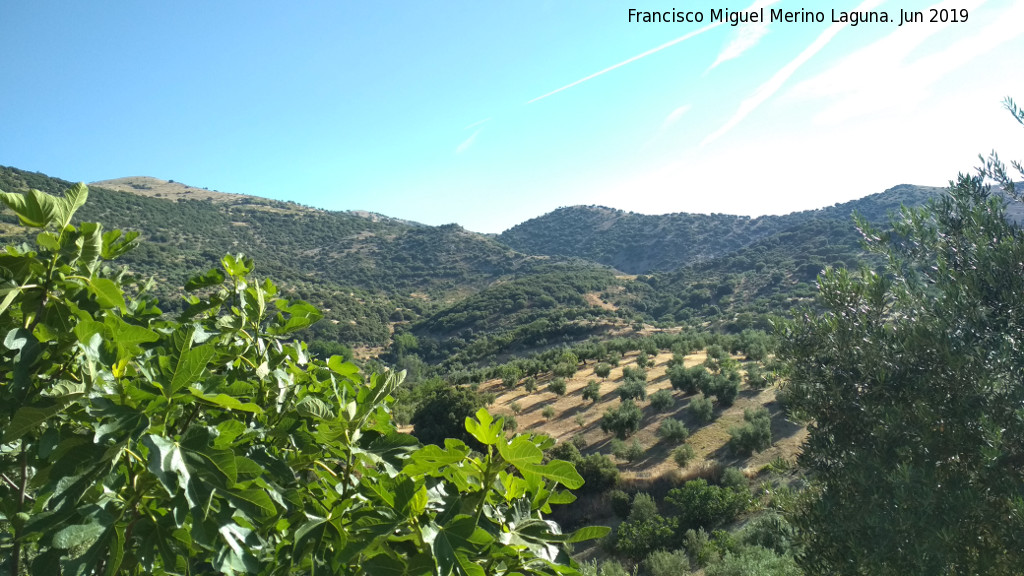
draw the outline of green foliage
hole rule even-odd
[[[412,417],[413,435],[423,443],[443,446],[447,438],[456,438],[469,444],[473,443],[472,435],[464,428],[465,419],[484,406],[484,399],[479,393],[467,387],[452,386],[440,383],[431,389],[429,395],[419,406]]]
[[[738,396],[742,378],[741,374],[736,370],[729,370],[712,375],[710,389],[703,392],[706,394],[714,395],[720,404],[726,407],[732,406]]]
[[[756,516],[738,532],[738,539],[744,544],[754,546],[760,546],[771,550],[780,555],[791,552],[795,535],[794,529],[783,516],[775,512],[770,512]]]
[[[645,400],[647,396],[646,384],[642,381],[633,379],[627,379],[624,383],[617,388],[617,392],[621,400]]]
[[[745,475],[739,468],[733,467],[727,467],[722,473],[719,483],[722,487],[740,491],[748,490],[749,483]]]
[[[976,177],[960,175],[944,196],[924,208],[903,210],[886,233],[859,221],[868,248],[886,264],[879,272],[830,270],[820,280],[820,313],[802,315],[781,327],[782,357],[789,362],[788,404],[814,421],[799,462],[813,472],[816,484],[791,518],[807,539],[801,562],[808,572],[854,573],[850,566],[875,574],[1017,574],[1024,563],[1024,446],[1018,439],[1024,437],[1024,361],[1018,343],[1024,330],[1024,274],[1024,231],[1008,217],[1006,198],[983,185],[982,175],[1000,182],[1018,210],[1019,195],[1000,160],[993,153]]]
[[[704,396],[697,396],[692,398],[688,406],[690,413],[700,422],[704,424],[710,423],[714,418],[714,409],[711,400]]]
[[[542,416],[546,419],[550,419],[554,417],[556,413],[555,408],[549,405],[544,407],[541,412]]]
[[[686,482],[684,486],[670,490],[664,501],[676,510],[680,528],[713,528],[730,522],[749,506],[749,494],[709,484],[703,478]]]
[[[665,418],[659,425],[657,431],[657,435],[664,441],[672,443],[678,443],[683,442],[689,437],[690,433],[685,423],[679,420],[671,418]]]
[[[653,360],[649,359],[647,353],[643,351],[640,351],[637,356],[635,361],[638,368],[643,369],[649,366],[653,366]]]
[[[463,427],[487,452],[473,455],[465,442],[448,438],[443,447],[422,445],[396,429],[389,412],[403,375],[389,371],[368,376],[339,357],[317,360],[293,336],[321,317],[313,305],[277,296],[277,286],[253,277],[253,260],[240,256],[224,256],[220,267],[190,281],[187,305],[176,321],[163,317],[144,287],[136,291],[107,262],[131,249],[133,237],[89,223],[69,224],[89,191],[77,185],[55,200],[39,194],[0,195],[25,224],[40,228],[35,249],[10,247],[0,256],[0,334],[4,334],[0,365],[0,472],[4,480],[0,501],[4,519],[0,553],[7,574],[168,574],[199,573],[310,574],[315,573],[576,574],[562,544],[601,536],[606,530],[586,528],[567,536],[545,517],[552,504],[572,502],[568,489],[578,489],[584,481],[567,461],[542,462],[542,452],[552,441],[544,436],[504,437],[501,423],[480,409]]]
[[[649,494],[641,492],[634,496],[629,516],[618,528],[616,534],[616,551],[629,557],[636,559],[643,558],[652,551],[670,546],[675,537],[675,522],[658,514],[656,504]]]
[[[611,440],[611,449],[614,456],[621,460],[625,460],[632,463],[640,459],[645,455],[645,451],[642,445],[635,439],[628,444],[621,440],[616,438]]]
[[[668,377],[674,390],[680,390],[687,394],[692,394],[705,387],[710,380],[711,374],[702,366],[696,366],[689,368],[685,368],[681,362],[671,367],[667,372]]]
[[[751,389],[760,390],[769,386],[769,376],[761,366],[755,363],[748,366],[746,370],[746,380],[748,385]]]
[[[673,460],[680,468],[685,468],[696,455],[692,445],[685,443],[673,449],[671,453]]]
[[[510,389],[518,385],[519,381],[522,377],[522,371],[517,367],[513,365],[506,365],[502,367],[501,374],[502,382],[505,387]]]
[[[585,479],[584,491],[596,493],[612,488],[618,484],[620,474],[618,468],[612,460],[607,455],[594,453],[583,457],[576,465],[578,473]]]
[[[675,399],[671,391],[672,390],[663,389],[653,393],[650,398],[650,406],[657,412],[664,412],[675,406]]]
[[[548,385],[548,390],[557,395],[561,396],[565,394],[567,389],[567,383],[565,379],[561,377],[553,379]]]
[[[600,392],[600,384],[594,380],[590,380],[584,388],[582,392],[582,398],[585,400],[589,400],[594,403],[600,400],[601,395]]]
[[[755,410],[745,409],[744,414],[745,425],[729,428],[730,439],[729,444],[730,448],[734,453],[748,456],[756,452],[763,451],[770,447],[772,443],[770,415],[766,409],[760,408]]]
[[[686,552],[682,550],[671,551],[663,550],[655,550],[648,555],[644,560],[642,564],[643,568],[649,576],[680,576],[685,574],[689,571],[690,565],[690,561]]]
[[[625,492],[621,490],[613,490],[608,493],[611,508],[614,514],[620,518],[624,519],[630,514],[630,509],[631,497]]]
[[[607,363],[604,362],[597,364],[594,370],[595,375],[601,378],[606,378],[610,375],[611,369],[611,365]]]
[[[640,367],[634,367],[628,366],[623,368],[622,373],[624,380],[638,380],[642,382],[647,382],[647,372]]]
[[[576,465],[582,460],[582,457],[579,448],[571,442],[560,442],[553,447],[548,451],[548,455],[553,459],[564,460]]]
[[[797,565],[792,556],[786,555],[780,556],[767,549],[760,546],[744,546],[734,553],[726,553],[720,561],[708,565],[705,570],[706,576],[802,576],[803,572]]]
[[[523,382],[523,387],[528,393],[532,393],[536,391],[537,387],[537,383],[536,378],[531,376],[526,378]]]
[[[601,427],[604,432],[613,434],[620,439],[624,439],[639,430],[643,415],[641,409],[631,400],[627,400],[622,401],[619,407],[606,410],[602,417]]]

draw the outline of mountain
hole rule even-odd
[[[901,204],[918,205],[940,193],[941,188],[901,185],[871,196],[821,209],[798,212],[781,216],[764,216],[756,218],[735,215],[678,213],[661,215],[646,215],[597,206],[578,206],[562,208],[520,224],[497,236],[506,245],[526,253],[582,258],[608,265],[629,274],[642,274],[673,271],[685,266],[733,253],[762,239],[796,229],[805,223],[824,219],[835,220],[838,226],[848,226],[852,212],[858,211],[871,221],[884,222],[888,213],[899,209]]]

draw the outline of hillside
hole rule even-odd
[[[611,266],[628,274],[643,274],[672,271],[684,266],[728,255],[770,236],[797,231],[805,224],[825,219],[835,221],[837,226],[847,227],[853,213],[857,211],[873,222],[884,222],[888,213],[898,210],[901,204],[917,205],[938,194],[941,188],[901,185],[880,193],[830,207],[778,216],[747,217],[721,214],[701,214],[679,213],[659,215],[646,215],[597,206],[578,206],[562,208],[520,224],[498,235],[500,240],[514,249],[529,253],[583,258]]]

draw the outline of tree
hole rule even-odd
[[[554,379],[550,382],[548,386],[548,390],[557,395],[561,396],[565,394],[567,389],[567,383],[565,379],[560,377]]]
[[[650,404],[653,409],[658,412],[663,412],[672,408],[675,404],[675,400],[671,390],[663,389],[653,393],[650,398]]]
[[[8,246],[0,255],[0,432],[0,572],[7,574],[224,574],[399,573],[480,574],[479,563],[495,573],[577,574],[561,543],[608,533],[587,528],[565,537],[545,515],[553,502],[567,502],[583,480],[568,461],[543,462],[543,451],[553,440],[526,434],[508,440],[497,421],[483,409],[463,421],[463,427],[485,451],[474,455],[463,441],[448,438],[442,446],[425,446],[397,430],[390,412],[403,375],[390,370],[369,375],[337,355],[325,361],[311,356],[296,334],[321,317],[309,303],[279,297],[274,283],[253,277],[254,261],[241,255],[223,257],[220,267],[193,278],[185,285],[186,303],[177,318],[164,317],[145,285],[133,287],[130,275],[111,271],[110,262],[133,247],[136,234],[104,229],[97,223],[72,224],[73,213],[87,201],[88,189],[79,183],[57,198],[37,191],[0,196],[24,225],[38,229],[35,248]]]
[[[582,397],[585,400],[589,400],[595,404],[600,399],[600,386],[598,382],[594,380],[590,380],[583,390]]]
[[[781,357],[788,361],[788,402],[812,420],[800,463],[814,473],[815,484],[791,518],[808,545],[800,561],[808,573],[863,574],[1018,574],[1024,562],[1024,390],[1024,248],[1024,232],[1007,218],[1005,197],[984,186],[983,176],[994,177],[1014,201],[1020,200],[1002,164],[993,153],[976,176],[960,175],[945,195],[918,209],[904,208],[886,233],[857,220],[867,248],[885,263],[880,271],[828,270],[819,280],[819,308],[780,325]],[[1007,106],[1023,124],[1024,114],[1008,101]]]
[[[617,438],[624,439],[638,430],[643,416],[642,411],[633,401],[628,399],[623,401],[618,408],[613,409],[609,409],[603,414],[601,425],[602,430],[607,433],[613,433]]]
[[[627,379],[623,384],[618,387],[617,392],[621,400],[645,400],[647,397],[646,387],[643,381],[631,379]]]
[[[660,423],[656,433],[659,437],[667,442],[678,443],[683,442],[689,437],[690,431],[682,421],[671,418],[667,418]]]
[[[443,446],[447,438],[456,438],[469,444],[473,443],[472,437],[464,427],[465,419],[473,414],[484,405],[483,397],[468,387],[449,386],[436,387],[427,399],[417,408],[410,422],[413,426],[413,434],[422,443]]]
[[[610,374],[611,370],[611,366],[608,364],[604,362],[597,364],[594,370],[595,375],[601,378],[607,378]]]

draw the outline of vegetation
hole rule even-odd
[[[601,427],[604,432],[613,434],[620,439],[624,439],[638,430],[643,416],[642,410],[630,398],[622,401],[619,407],[614,409],[610,409],[604,413],[601,423]]]
[[[892,222],[893,233],[881,233],[863,219],[857,220],[867,248],[885,264],[879,271],[828,270],[820,280],[820,311],[804,313],[782,326],[782,356],[790,362],[787,402],[814,421],[799,464],[814,472],[815,487],[807,492],[793,518],[806,547],[799,561],[809,573],[862,574],[1017,574],[1024,563],[1024,443],[1024,387],[1020,386],[1024,363],[1018,344],[1024,331],[1024,232],[1007,217],[1007,199],[984,186],[983,177],[994,178],[1015,203],[1020,197],[1004,165],[993,154],[976,176],[960,175],[942,197],[921,208],[906,208]],[[1024,113],[1008,101],[1006,106],[1023,125]]]
[[[22,223],[37,230],[35,249],[10,247],[0,256],[3,294],[0,304],[0,330],[5,336],[0,362],[0,427],[3,431],[0,543],[5,573],[285,573],[516,573],[555,574],[576,573],[561,543],[601,536],[605,530],[588,528],[566,537],[544,517],[551,504],[568,502],[583,480],[568,461],[542,462],[542,451],[554,442],[544,436],[520,435],[510,440],[484,409],[465,421],[465,429],[486,452],[474,454],[460,439],[427,446],[396,430],[389,411],[403,375],[388,371],[364,377],[358,367],[336,356],[324,361],[312,357],[294,334],[321,318],[313,305],[277,296],[277,285],[254,278],[252,259],[225,255],[220,266],[188,281],[188,303],[176,321],[163,317],[144,285],[134,290],[107,263],[134,247],[134,236],[91,223],[71,225],[73,215],[87,200],[86,186],[74,185],[60,198],[37,192],[0,195]]]

